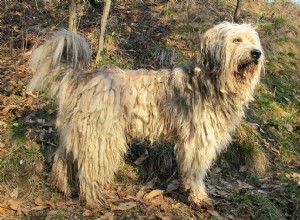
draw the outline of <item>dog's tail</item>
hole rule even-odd
[[[91,51],[89,45],[85,40],[85,39],[74,33],[63,29],[54,33],[52,38],[39,47],[32,53],[30,61],[30,66],[35,70],[35,74],[27,87],[27,91],[41,90],[46,87],[50,87],[49,88],[51,95],[56,95],[59,89],[61,83],[69,72],[72,73],[74,69],[83,68],[87,66],[91,58]]]

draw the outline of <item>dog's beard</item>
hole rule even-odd
[[[248,80],[250,80],[253,75],[254,75],[258,68],[259,62],[258,60],[254,60],[250,59],[252,60],[242,62],[237,66],[237,70],[235,72],[234,70],[234,75],[237,82],[242,83]]]

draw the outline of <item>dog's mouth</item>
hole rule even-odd
[[[238,72],[244,72],[244,70],[246,70],[251,69],[251,68],[256,66],[257,64],[258,66],[258,62],[259,61],[256,60],[252,61],[240,64],[239,66],[238,64]]]
[[[238,82],[239,81],[243,81],[247,79],[247,77],[252,76],[258,64],[258,61],[256,60],[252,61],[240,64],[240,66],[239,64],[236,73],[235,71],[235,76]]]

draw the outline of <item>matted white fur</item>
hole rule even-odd
[[[87,72],[81,69],[90,59],[90,48],[84,39],[73,33],[64,30],[55,33],[54,37],[38,48],[32,55],[32,66],[36,72],[28,87],[29,90],[40,89],[47,86],[52,94],[58,101],[59,106],[56,124],[59,136],[59,147],[55,154],[51,180],[59,189],[67,195],[74,191],[78,191],[80,199],[92,208],[104,204],[103,185],[112,181],[114,175],[127,150],[127,143],[134,138],[157,140],[175,141],[175,151],[184,189],[189,192],[189,201],[199,205],[208,199],[204,183],[204,177],[218,153],[222,151],[230,141],[232,134],[244,115],[244,109],[252,98],[254,88],[259,83],[260,74],[263,69],[264,59],[258,33],[248,24],[235,24],[224,22],[208,30],[202,38],[197,65],[189,69],[178,67],[171,70],[164,70],[154,71],[142,69],[138,70],[106,69]]]

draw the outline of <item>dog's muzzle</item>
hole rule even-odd
[[[258,60],[260,58],[261,54],[262,54],[260,50],[256,49],[255,49],[251,51],[251,56],[254,60]]]

